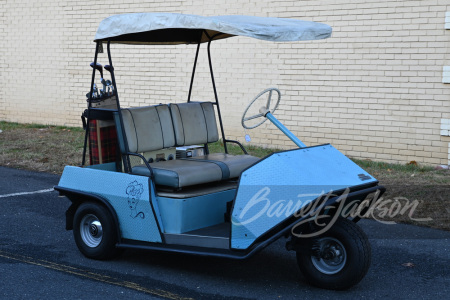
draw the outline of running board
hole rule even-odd
[[[230,223],[223,223],[215,225],[208,227],[199,229],[184,233],[179,234],[169,233],[164,233],[164,239],[166,244],[190,246],[210,248],[221,249],[230,249]]]
[[[185,234],[164,234],[164,237],[166,244],[173,245],[193,246],[198,247],[221,249],[230,249],[230,241],[228,237],[219,237],[205,236]]]

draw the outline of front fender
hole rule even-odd
[[[338,195],[347,189],[352,192],[379,184],[377,180],[332,146],[328,144],[274,153],[263,159],[247,169],[241,174],[231,216],[232,223],[231,242],[231,249],[242,250],[249,249],[254,243],[269,233],[277,230],[279,226],[289,222],[294,214],[308,210],[309,206],[313,205],[321,195]]]

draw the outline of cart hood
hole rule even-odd
[[[107,18],[100,23],[94,41],[111,41],[111,43],[138,44],[193,44],[208,42],[212,36],[214,40],[235,36],[245,36],[262,40],[278,42],[284,42],[325,39],[331,36],[332,28],[325,24],[293,19],[234,15],[226,16],[214,16],[208,17],[193,15],[169,13],[135,13],[115,15]]]

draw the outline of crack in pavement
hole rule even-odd
[[[18,261],[23,263],[30,264],[62,272],[97,281],[122,287],[130,289],[166,299],[177,300],[193,300],[193,298],[186,298],[171,292],[159,289],[152,289],[146,288],[134,282],[127,281],[123,281],[113,277],[96,273],[66,265],[26,256],[10,253],[0,250],[0,257],[11,260]]]

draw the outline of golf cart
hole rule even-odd
[[[249,258],[280,238],[287,238],[286,249],[296,251],[298,265],[309,283],[326,289],[346,289],[358,283],[367,273],[371,258],[370,246],[366,236],[356,223],[374,200],[384,192],[378,181],[329,144],[307,146],[273,116],[281,100],[281,92],[274,87],[259,93],[243,112],[242,125],[247,129],[255,128],[268,120],[296,144],[295,149],[277,152],[261,159],[247,154],[245,147],[240,142],[226,139],[213,72],[210,47],[212,41],[237,36],[242,36],[275,42],[289,42],[329,38],[332,29],[325,24],[289,19],[236,16],[203,17],[192,15],[160,13],[112,15],[101,22],[95,37],[96,46],[87,110],[83,113],[84,125],[86,130],[82,166],[66,166],[56,190],[72,202],[66,213],[66,230],[73,230],[75,242],[82,254],[91,259],[107,259],[115,257],[124,249],[143,249],[239,259]],[[160,45],[192,44],[197,46],[187,102],[176,101],[164,104],[127,108],[121,108],[110,48],[113,44]],[[207,43],[207,52],[214,97],[213,102],[201,102],[190,100],[200,45]],[[96,73],[104,68],[98,62],[98,54],[102,52],[105,44],[109,65],[104,67],[110,74],[111,79],[108,83],[101,72],[103,89],[99,92],[95,84]],[[210,144],[222,140],[223,153],[210,153]],[[240,155],[229,155],[229,144],[237,144],[242,151]],[[86,154],[89,149],[90,164],[86,163]]]

